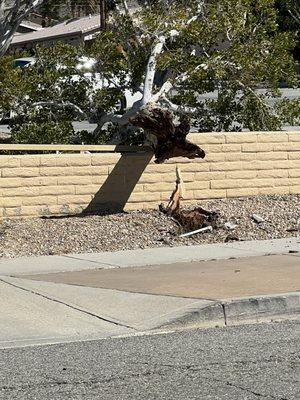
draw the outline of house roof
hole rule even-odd
[[[24,43],[33,42],[45,41],[61,37],[89,33],[100,29],[100,17],[97,13],[97,15],[88,16],[86,17],[73,19],[65,21],[52,27],[45,28],[35,32],[25,33],[20,35],[15,35],[12,41],[12,44],[20,44]]]

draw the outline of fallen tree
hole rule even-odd
[[[268,97],[279,96],[278,86],[281,81],[297,83],[296,68],[291,52],[294,43],[292,34],[276,31],[277,13],[274,0],[260,0],[254,2],[235,0],[218,0],[213,2],[206,0],[175,1],[161,0],[147,0],[138,2],[142,5],[136,13],[130,13],[126,1],[122,1],[110,18],[107,31],[101,34],[92,47],[91,55],[98,60],[96,71],[109,85],[100,90],[95,98],[92,120],[98,124],[93,137],[100,137],[105,132],[110,131],[111,143],[151,141],[155,136],[154,145],[157,163],[172,157],[205,157],[203,150],[185,140],[190,128],[187,117],[191,118],[200,131],[228,131],[246,128],[252,130],[277,130],[281,127],[282,114],[268,103]],[[126,91],[139,97],[130,107],[116,110],[114,106]],[[217,99],[204,101],[201,96],[217,90]],[[265,94],[258,93],[256,89],[262,86],[267,87]]]
[[[23,129],[25,120],[29,131],[40,126],[40,120],[47,120],[49,135],[45,135],[44,128],[37,131],[40,143],[46,138],[50,143],[56,140],[50,126],[64,115],[70,126],[72,120],[88,115],[91,122],[96,123],[97,127],[93,134],[86,132],[79,137],[77,141],[86,143],[137,144],[152,144],[158,164],[172,157],[204,158],[204,150],[187,140],[191,120],[193,128],[203,132],[253,130],[279,130],[283,122],[299,123],[299,101],[284,101],[280,107],[271,106],[269,100],[280,96],[279,83],[284,82],[296,87],[298,81],[292,50],[296,40],[292,32],[279,32],[277,28],[277,13],[274,0],[258,0],[254,2],[245,0],[176,0],[139,0],[140,7],[132,13],[128,7],[126,0],[121,0],[108,19],[107,28],[96,37],[92,45],[79,50],[77,60],[74,59],[74,51],[63,50],[63,56],[58,60],[53,59],[59,52],[49,49],[36,49],[36,64],[22,74],[21,93],[14,97],[15,115],[25,115],[16,122],[16,134]],[[84,74],[75,70],[79,54],[94,58],[97,62],[93,67],[92,80],[85,79]],[[56,71],[52,66],[57,64],[68,65],[68,69]],[[217,96],[206,98],[207,93],[212,92]],[[76,82],[71,79],[75,72]],[[48,79],[55,74],[57,79]]]
[[[158,86],[156,80],[160,56],[164,53],[169,42],[175,41],[180,34],[179,30],[187,29],[191,23],[201,16],[204,1],[193,0],[182,15],[184,1],[179,1],[175,4],[170,1],[159,1],[153,2],[143,1],[142,7],[137,14],[131,14],[126,1],[121,1],[121,6],[117,8],[110,22],[111,32],[105,32],[94,47],[94,54],[98,60],[98,71],[111,85],[111,92],[120,93],[128,89],[139,94],[139,99],[128,109],[123,114],[112,112],[114,97],[106,109],[100,106],[93,116],[93,122],[97,122],[98,126],[94,134],[100,136],[103,128],[110,124],[116,133],[113,137],[111,143],[118,143],[127,141],[139,135],[141,127],[147,142],[152,141],[157,163],[161,163],[172,157],[205,158],[205,152],[199,147],[185,139],[190,129],[189,119],[187,115],[195,112],[195,108],[172,104],[168,96],[172,90],[189,78],[190,74],[186,72],[180,73],[175,80],[165,80],[162,85]],[[105,53],[113,58],[100,59],[97,55],[101,52],[100,48],[110,44],[105,39],[116,44],[116,53],[112,47],[109,53],[107,47]],[[161,11],[160,21],[155,21],[153,26],[149,26],[148,17],[153,10],[158,18],[157,10]],[[180,116],[179,124],[175,122],[174,113]]]

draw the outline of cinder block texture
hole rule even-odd
[[[0,219],[61,215],[76,213],[130,210],[157,208],[161,201],[167,201],[174,187],[176,176],[176,166],[180,167],[185,186],[185,194],[187,203],[195,203],[203,199],[262,195],[269,194],[300,194],[300,132],[245,132],[241,133],[191,133],[189,139],[203,148],[208,155],[205,159],[190,160],[183,158],[172,159],[161,165],[155,164],[151,154],[142,152],[126,154],[70,154],[24,155],[0,155]]]

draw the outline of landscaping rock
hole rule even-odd
[[[245,197],[242,201],[238,199],[222,199],[199,201],[198,206],[217,211],[219,215],[218,224],[212,233],[180,238],[181,228],[169,217],[156,210],[148,211],[139,211],[109,215],[99,215],[50,219],[33,219],[4,221],[0,226],[0,257],[10,257],[90,252],[111,251],[145,248],[211,243],[237,240],[260,240],[300,236],[300,195],[274,195],[270,196]],[[260,229],[261,224],[256,224],[248,217],[253,214],[264,215],[265,221],[263,225],[265,229]],[[234,236],[228,237],[228,231],[223,225],[230,220],[238,225],[234,231]],[[194,210],[195,203],[189,208]],[[292,226],[293,230],[289,231]]]

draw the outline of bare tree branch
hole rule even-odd
[[[189,73],[186,72],[180,75],[175,78],[174,83],[169,80],[168,80],[164,83],[159,91],[154,95],[152,97],[151,102],[155,102],[159,101],[160,98],[164,98],[169,94],[172,89],[174,89],[184,82],[189,79],[191,75],[204,66],[202,65],[198,65],[194,70]]]
[[[288,9],[288,11],[292,18],[300,25],[300,9],[299,11],[295,9],[295,10]]]
[[[126,15],[130,15],[129,8],[126,0],[122,0],[123,9],[124,9]]]
[[[165,103],[170,111],[178,113],[183,115],[194,114],[196,113],[198,109],[195,107],[190,107],[182,105],[177,105],[175,104],[165,97],[164,96],[161,100],[162,103]]]
[[[36,108],[43,107],[63,108],[73,109],[72,110],[76,113],[78,117],[82,118],[86,118],[87,117],[85,112],[81,110],[81,108],[73,103],[72,103],[68,101],[62,102],[64,101],[40,101],[42,102],[37,102],[32,105],[32,106]]]

